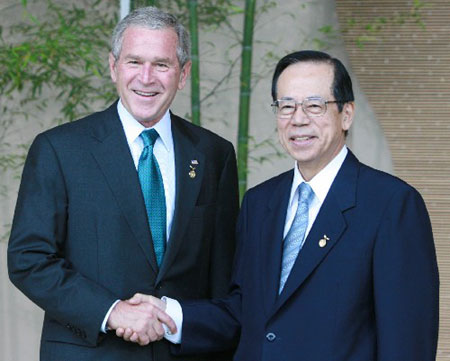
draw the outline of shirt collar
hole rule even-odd
[[[325,167],[308,182],[313,190],[315,195],[318,199],[321,205],[322,204],[335,178],[345,159],[348,152],[346,145],[344,145],[340,152],[335,157],[332,161],[328,163]],[[298,168],[297,163],[295,163],[294,170],[294,176],[291,191],[290,202],[290,206],[294,200],[294,195],[297,190],[299,185],[303,182],[307,182],[303,178]]]
[[[134,143],[139,137],[142,131],[151,128],[146,128],[133,117],[128,111],[120,100],[119,101],[117,107],[118,112],[128,143]],[[162,142],[167,151],[170,152],[173,147],[173,142],[171,126],[171,122],[170,113],[168,109],[163,117],[152,127],[157,131]]]

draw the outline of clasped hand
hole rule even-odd
[[[119,301],[112,311],[108,319],[108,328],[115,330],[117,336],[121,337],[125,340],[137,343],[142,346],[148,345],[151,342],[157,341],[162,339],[165,332],[162,324],[165,324],[172,333],[176,333],[176,326],[173,320],[164,312],[166,307],[165,302],[158,298],[152,296],[137,293],[131,299],[124,301]]]

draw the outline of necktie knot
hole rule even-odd
[[[311,187],[308,183],[302,182],[299,186],[298,191],[299,189],[299,201],[298,199],[299,205],[302,204],[304,204],[305,203],[309,205],[312,200],[314,193]]]
[[[159,136],[158,132],[154,129],[153,128],[151,129],[142,131],[140,135],[144,143],[144,147],[153,146],[156,140]]]

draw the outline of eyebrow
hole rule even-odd
[[[171,64],[173,63],[170,58],[164,57],[157,57],[159,58],[151,59],[150,62],[153,63],[157,63],[161,62]],[[132,54],[129,54],[124,57],[124,59],[127,59],[138,60],[142,61],[144,60],[141,56]]]
[[[308,96],[302,99],[302,101],[308,99],[316,99],[320,98],[321,99],[325,99],[322,96],[318,95],[310,95],[312,96]],[[280,100],[297,100],[293,97],[289,96],[285,96],[279,99]]]
[[[128,55],[124,56],[125,59],[137,59],[137,60],[141,59],[141,57],[137,55],[130,54],[126,54]]]

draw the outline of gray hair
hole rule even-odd
[[[177,57],[181,67],[182,67],[187,63],[190,58],[190,42],[189,33],[181,23],[179,23],[176,17],[155,7],[143,7],[135,10],[130,13],[117,24],[113,32],[111,42],[111,51],[115,59],[119,59],[121,50],[122,48],[123,36],[126,29],[132,26],[139,26],[154,30],[161,29],[172,28],[177,34],[178,40],[176,52],[177,52]]]

